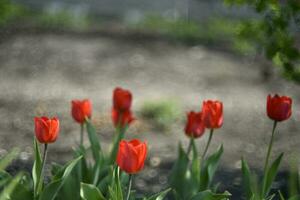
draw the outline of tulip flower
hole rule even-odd
[[[125,111],[130,110],[132,101],[132,95],[130,91],[129,90],[125,90],[119,87],[118,87],[114,89],[113,96],[113,108],[121,112]]]
[[[121,140],[119,144],[119,148],[116,161],[121,170],[125,171],[126,173],[130,174],[129,185],[127,193],[127,198],[125,199],[129,200],[130,193],[132,182],[132,175],[141,171],[144,167],[145,160],[147,155],[147,146],[146,142],[142,142],[138,139],[134,139],[130,141]]]
[[[292,111],[291,109],[292,105],[292,100],[290,97],[286,96],[280,96],[276,94],[272,97],[271,95],[268,95],[267,100],[267,114],[270,119],[277,121],[282,121],[286,120],[291,117]]]
[[[290,97],[286,96],[280,96],[276,93],[273,97],[270,95],[267,96],[267,104],[266,108],[268,117],[273,120],[274,120],[271,138],[270,141],[267,152],[264,169],[264,173],[265,175],[269,164],[269,160],[272,149],[274,137],[275,130],[278,122],[286,120],[291,117],[292,112],[292,108],[291,110],[292,104],[292,100]]]
[[[89,99],[85,99],[83,100],[72,100],[72,109],[71,113],[74,120],[80,124],[80,144],[82,147],[83,143],[84,125],[85,121],[89,118],[91,118],[92,112],[92,105],[90,100]]]
[[[81,124],[83,124],[85,122],[86,118],[90,118],[92,113],[92,108],[91,101],[87,99],[83,99],[85,100],[73,100],[72,103],[72,116],[75,121]]]
[[[220,128],[222,126],[223,122],[223,106],[222,102],[218,101],[206,100],[208,101],[203,101],[202,110],[202,120],[205,126],[205,127],[210,129],[210,133],[208,141],[204,151],[202,155],[202,159],[203,161],[207,152],[212,139],[214,129]]]
[[[112,120],[114,124],[115,127],[121,126],[119,127],[122,128],[126,127],[126,126],[131,124],[134,120],[134,118],[131,111],[129,110],[123,112],[119,112],[119,111],[113,108],[112,111]]]
[[[116,161],[119,167],[124,171],[129,174],[134,174],[138,172],[143,169],[147,153],[147,146],[146,142],[142,142],[138,139],[134,139],[130,141],[121,140],[119,144],[119,148]]]
[[[39,142],[44,144],[44,151],[42,161],[42,166],[41,171],[39,175],[39,181],[37,191],[40,191],[42,187],[43,181],[42,183],[45,165],[47,156],[48,143],[51,143],[55,142],[58,136],[59,132],[59,120],[55,117],[51,119],[47,117],[36,117],[34,118],[35,124],[35,133],[36,137]]]
[[[36,117],[34,118],[35,124],[35,133],[37,140],[41,143],[48,144],[46,143],[51,143],[55,142],[58,136],[59,132],[59,120],[56,118],[49,119],[48,117]]]
[[[203,101],[202,112],[202,119],[204,124],[206,128],[214,129],[219,128],[222,126],[223,122],[223,106],[222,102],[218,101],[207,100],[209,101]]]
[[[202,113],[200,112],[197,113],[193,111],[192,111],[187,114],[187,120],[185,128],[185,134],[190,137],[195,138],[201,137],[204,133],[205,132],[205,128],[204,124],[202,120]]]

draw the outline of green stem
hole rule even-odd
[[[209,138],[204,151],[202,155],[201,160],[204,160],[207,152],[212,139],[214,129],[211,129],[210,132]]]
[[[43,184],[44,173],[46,161],[47,157],[48,145],[46,142],[44,145],[44,149],[42,163],[42,167],[40,175],[40,179],[39,180],[37,192],[39,193],[41,191]]]
[[[189,156],[190,152],[191,152],[193,143],[194,141],[194,137],[191,137],[190,140],[189,145],[187,151],[187,156]]]
[[[110,157],[111,161],[110,163],[114,163],[116,159],[117,154],[119,147],[119,143],[124,137],[125,132],[125,128],[123,128],[119,126],[118,126],[116,130],[117,133],[116,134],[113,144],[113,146]]]
[[[133,175],[131,173],[129,176],[129,183],[128,187],[126,200],[129,200],[130,199],[130,195],[132,184],[132,179]]]
[[[80,126],[80,146],[83,146],[83,142],[84,138],[83,139],[84,135],[83,137],[84,131],[84,124],[83,122]]]
[[[272,132],[271,139],[269,144],[266,158],[265,162],[264,171],[264,175],[266,172],[268,167],[269,161],[270,156],[273,144],[275,129],[276,129],[277,121],[274,120],[274,122]]]

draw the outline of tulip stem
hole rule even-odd
[[[265,162],[264,171],[264,175],[266,172],[268,167],[269,161],[269,159],[271,152],[273,144],[275,130],[276,128],[277,122],[275,119],[274,122],[272,132],[271,139],[269,144],[266,158]]]
[[[214,129],[212,128],[210,131],[210,133],[209,138],[204,151],[202,155],[201,160],[204,160],[207,152],[212,139]]]
[[[194,137],[191,137],[190,140],[189,145],[187,151],[187,156],[189,156],[190,152],[191,152],[194,140]]]
[[[83,136],[84,128],[84,124],[83,122],[80,126],[80,146],[83,146]]]
[[[129,176],[129,183],[128,187],[126,200],[129,200],[130,199],[130,195],[132,184],[132,179],[133,175],[131,173]]]
[[[46,161],[48,148],[48,144],[46,142],[44,145],[44,149],[42,161],[42,166],[41,170],[40,177],[38,185],[38,190],[37,188],[38,194],[42,188],[43,182],[44,173]]]

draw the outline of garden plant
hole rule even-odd
[[[74,158],[64,165],[52,164],[50,174],[45,173],[45,166],[47,162],[47,154],[51,154],[51,147],[48,152],[48,147],[59,138],[61,121],[55,117],[38,116],[34,118],[35,125],[34,130],[35,134],[33,142],[34,148],[34,163],[31,174],[27,172],[20,172],[15,175],[9,174],[6,169],[17,154],[17,150],[13,150],[0,159],[0,200],[116,200],[132,200],[136,199],[149,200],[173,199],[180,200],[226,200],[231,198],[230,191],[221,191],[213,180],[225,147],[221,143],[219,148],[213,152],[209,147],[214,137],[218,137],[217,131],[223,126],[223,102],[216,100],[204,100],[200,111],[191,111],[187,113],[186,125],[183,129],[190,142],[187,148],[182,147],[181,142],[178,146],[178,157],[170,171],[168,186],[161,192],[147,196],[135,192],[132,182],[136,174],[143,170],[147,158],[148,142],[137,139],[127,140],[127,131],[129,127],[136,119],[132,111],[132,92],[118,87],[113,92],[113,103],[111,113],[111,117],[115,128],[115,132],[111,148],[108,154],[102,149],[101,142],[92,123],[92,104],[90,100],[72,100],[71,105],[71,115],[78,124],[79,142],[78,146],[74,151]],[[276,176],[283,156],[283,152],[271,163],[272,150],[277,125],[290,118],[292,111],[292,100],[289,96],[267,95],[266,109],[267,115],[273,122],[269,145],[266,148],[266,152],[262,179],[258,176],[251,172],[245,159],[241,159],[242,167],[244,195],[239,199],[256,200],[286,199],[293,200],[299,199],[298,190],[299,179],[297,170],[290,172],[295,175],[291,182],[295,189],[286,197],[279,191],[271,191],[271,186]],[[208,128],[208,138],[203,152],[199,151],[195,141],[201,139],[205,132]],[[88,138],[89,146],[85,145],[84,138]]]

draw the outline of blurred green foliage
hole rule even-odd
[[[223,18],[211,18],[206,21],[201,23],[192,21],[188,21],[184,19],[169,19],[159,16],[152,16],[146,16],[144,20],[137,24],[135,28],[139,30],[148,31],[163,35],[176,41],[180,41],[189,44],[193,45],[198,44],[223,46],[225,48],[233,51],[237,53],[246,54],[255,54],[256,49],[252,41],[246,40],[237,36],[244,21],[240,20],[235,20]]]
[[[299,58],[300,58],[299,47],[296,43],[297,39],[299,40],[300,10],[300,4],[299,0],[276,1],[272,0],[223,0],[229,5],[247,5],[254,9],[259,16],[254,22],[250,20],[243,24],[240,28],[239,36],[245,40],[255,44],[257,49],[259,49],[268,59],[273,61],[275,65],[280,66],[283,70],[284,76],[289,79],[300,83],[300,79]]]
[[[142,106],[140,111],[142,116],[146,119],[148,119],[153,123],[155,127],[163,131],[168,130],[172,124],[174,124],[181,116],[181,110],[179,105],[177,101],[167,99],[166,100],[146,101]]]
[[[88,16],[84,15],[74,16],[70,11],[66,10],[58,10],[60,11],[52,12],[47,12],[39,13],[37,19],[37,24],[39,27],[51,29],[69,29],[82,30],[86,29],[89,25],[89,21]]]
[[[12,3],[11,4],[10,0],[0,0],[0,26],[6,25],[7,23],[11,22],[22,15],[24,11],[23,7],[20,6]]]

